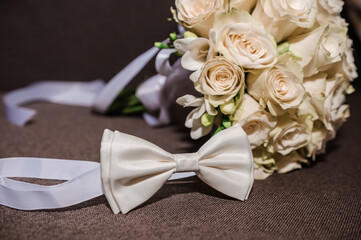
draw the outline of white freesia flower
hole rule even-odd
[[[248,117],[253,114],[257,112],[262,110],[262,109],[259,104],[254,98],[247,94],[245,94],[241,97],[243,98],[239,100],[239,104],[240,103],[235,112],[231,118],[232,122],[236,123],[237,122]]]
[[[277,59],[277,53],[276,44],[272,36],[267,34],[262,25],[257,25],[252,17],[248,12],[233,10],[229,13],[225,13],[217,15],[213,28],[213,30],[216,36],[216,49],[219,53],[223,54],[226,58],[247,69],[255,69],[264,68],[273,64]]]
[[[262,111],[257,101],[255,101],[252,97],[247,94],[244,94],[243,98],[239,106],[234,115],[231,119],[233,124],[241,124],[247,135],[252,149],[253,149],[268,141],[268,136],[271,130],[276,126],[276,122],[275,118],[270,115],[269,113]]]
[[[268,151],[273,152],[277,152],[283,155],[287,155],[291,152],[295,150],[299,149],[307,145],[311,141],[312,135],[311,136],[313,122],[310,117],[303,117],[296,120],[289,118],[282,118],[278,119],[278,123],[275,129],[270,132],[270,137],[268,147]]]
[[[202,115],[207,112],[207,113],[211,115],[216,115],[218,111],[214,109],[209,103],[207,99],[201,98],[197,98],[191,95],[186,95],[182,97],[181,97],[176,100],[178,104],[184,107],[197,107],[191,111],[188,115],[185,122],[185,126],[192,129],[190,135],[192,139],[198,139],[203,136],[207,135],[212,129],[212,125],[206,127],[202,125],[201,120]]]
[[[289,109],[296,109],[300,104],[305,95],[305,91],[302,85],[303,76],[301,66],[296,62],[287,54],[281,56],[277,64],[262,71],[253,71],[249,73],[247,79],[248,93],[256,99],[256,100],[265,102],[272,115],[282,115]]]
[[[215,14],[219,11],[223,11],[223,0],[176,0],[175,3],[176,7],[176,11],[172,9],[174,19],[180,24],[187,29],[195,33],[199,36],[208,37],[209,30],[210,30],[214,22]]]
[[[278,42],[288,37],[298,28],[309,28],[313,27],[316,19],[317,13],[317,4],[315,0],[258,0],[256,7],[252,13],[252,15],[256,20],[260,24],[264,25],[267,32],[273,36],[276,40]]]
[[[190,78],[194,83],[195,89],[204,95],[206,99],[208,99],[210,104],[211,104],[215,107],[227,102],[237,94],[243,91],[245,85],[244,80],[244,71],[240,67],[223,57],[215,57],[204,64],[202,68],[193,73]]]
[[[342,56],[346,49],[346,35],[347,29],[341,27],[334,24],[330,24],[325,26],[320,27],[311,32],[299,36],[289,40],[290,46],[290,50],[296,55],[301,57],[303,59],[299,62],[303,68],[304,76],[308,77],[318,73],[318,72],[328,70],[332,65],[334,63],[341,61]]]
[[[182,67],[188,70],[193,71],[197,70],[202,67],[203,64],[210,58],[216,54],[210,48],[210,43],[208,39],[204,38],[198,38],[190,37],[188,38],[178,39],[174,42],[174,46],[180,54],[183,54],[181,61]]]

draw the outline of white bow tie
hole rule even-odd
[[[198,152],[194,153],[176,154],[171,154],[151,143],[137,137],[115,131],[105,130],[103,136],[101,146],[101,174],[104,193],[114,213],[119,213],[120,211],[124,214],[143,203],[153,196],[166,182],[171,177],[173,173],[180,172],[188,172],[193,171],[204,182],[215,189],[231,197],[241,200],[247,199],[253,183],[253,159],[247,136],[240,125],[224,130],[214,136],[200,148]]]
[[[137,137],[115,131],[105,130],[103,136],[101,146],[101,164],[95,162],[38,158],[8,158],[0,159],[0,204],[18,209],[27,210],[48,209],[61,208],[73,205],[101,195],[104,193],[114,213],[122,212],[124,214],[143,203],[156,193],[174,173],[194,171],[199,178],[213,188],[227,195],[240,200],[247,199],[253,183],[253,159],[247,136],[241,126],[237,125],[218,133],[200,148],[197,153],[171,154],[151,143]],[[7,177],[26,177],[65,180],[69,181],[53,186],[46,186],[21,182]]]

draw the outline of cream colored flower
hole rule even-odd
[[[311,97],[311,102],[317,111],[318,114],[322,116],[324,111],[324,105],[326,90],[326,82],[327,74],[325,73],[320,73],[318,74],[311,76],[313,77],[305,78],[303,84],[303,85],[306,90],[312,98]]]
[[[248,12],[233,10],[229,13],[225,13],[217,15],[213,28],[213,30],[216,36],[216,49],[219,53],[223,54],[226,58],[247,69],[255,69],[264,68],[273,64],[277,59],[277,53],[276,44],[272,36],[267,34],[262,25],[257,25],[252,17]]]
[[[336,74],[336,76],[330,79],[327,79],[326,84],[326,98],[324,104],[323,119],[322,119],[327,129],[333,132],[331,135],[334,136],[336,131],[341,125],[349,116],[349,112],[348,105],[343,105],[346,99],[346,93],[350,93],[354,90],[347,79],[341,74]]]
[[[247,135],[252,149],[259,146],[268,141],[269,134],[274,127],[275,127],[277,122],[275,120],[271,115],[266,112],[262,112],[260,111],[258,112],[253,114],[247,118],[240,121],[239,124],[241,124]]]
[[[273,173],[276,169],[276,163],[272,153],[267,152],[267,149],[262,146],[261,146],[252,150],[254,162],[254,177],[256,180],[260,180],[264,179],[273,174]]]
[[[268,141],[268,136],[271,130],[276,126],[276,122],[275,118],[268,113],[262,110],[257,101],[255,101],[249,94],[244,94],[243,99],[242,97],[241,103],[234,114],[231,118],[232,124],[241,124],[247,135],[252,149],[253,149]]]
[[[308,152],[307,157],[312,157],[313,160],[315,160],[315,155],[325,153],[327,140],[330,140],[330,133],[325,127],[323,123],[319,120],[318,120],[314,122],[312,132],[312,139],[310,143],[306,146],[307,154]]]
[[[283,155],[287,155],[293,151],[301,148],[307,145],[311,141],[312,135],[311,136],[313,122],[310,117],[306,117],[300,118],[300,117],[296,120],[289,118],[282,118],[278,119],[278,123],[275,129],[270,132],[270,136],[269,143],[267,148],[269,152],[277,152]]]
[[[257,112],[262,110],[262,109],[259,104],[254,98],[247,94],[245,94],[241,97],[243,98],[239,100],[238,106],[235,112],[231,118],[232,122],[236,123],[237,122],[248,117],[253,114]]]
[[[309,162],[304,156],[300,155],[297,151],[294,151],[285,156],[278,154],[274,157],[276,161],[276,163],[277,173],[282,174],[298,169],[301,169],[302,167],[302,163],[307,164],[309,164]]]
[[[340,13],[342,10],[343,4],[344,4],[342,0],[319,0],[318,2],[318,6],[317,23],[321,26],[333,23],[342,27],[347,27],[347,23],[344,19],[340,17]]]
[[[176,7],[176,11],[172,9],[174,19],[180,24],[187,29],[195,33],[199,36],[208,37],[209,30],[210,30],[214,22],[215,15],[217,11],[223,11],[223,0],[176,0],[175,3]]]
[[[189,113],[186,119],[185,124],[186,128],[191,128],[191,132],[190,135],[192,139],[198,139],[203,136],[207,135],[212,129],[212,125],[206,127],[201,123],[201,119],[202,115],[206,112],[211,115],[216,115],[217,111],[210,105],[207,99],[201,98],[197,98],[191,95],[186,95],[182,97],[181,97],[176,100],[178,104],[184,107],[197,107]]]
[[[337,63],[328,70],[328,74],[331,76],[335,76],[338,73],[343,73],[346,78],[350,81],[352,81],[358,77],[357,70],[354,60],[353,51],[352,45],[353,43],[351,39],[347,38],[346,45],[346,51],[345,51],[341,61]]]
[[[213,55],[212,50],[210,52],[210,43],[208,39],[204,38],[198,38],[190,37],[188,38],[178,39],[174,42],[174,46],[180,54],[184,54],[181,59],[182,68],[192,71],[198,70],[207,60],[209,58]]]
[[[224,1],[224,3],[225,7],[223,8],[227,11],[229,11],[233,8],[237,9],[238,10],[243,10],[249,12],[254,8],[257,2],[257,0],[229,0]]]
[[[315,0],[258,0],[256,7],[252,13],[252,15],[258,23],[264,25],[266,29],[267,33],[271,34],[275,38],[277,42],[279,42],[288,37],[298,28],[309,28],[313,27],[316,19],[317,13],[317,4]]]
[[[344,1],[340,0],[318,0],[319,5],[329,14],[340,14],[342,10],[344,3]]]
[[[305,91],[302,85],[303,76],[301,67],[291,57],[286,54],[281,56],[277,64],[262,71],[253,71],[248,74],[247,81],[248,93],[258,101],[262,100],[265,103],[272,115],[276,116],[283,115],[288,109],[296,109],[300,104],[305,95]]]
[[[205,98],[209,100],[209,103],[216,107],[222,104],[227,102],[237,94],[244,90],[245,83],[244,82],[244,72],[240,67],[223,57],[215,57],[204,64],[202,68],[193,73],[190,78],[194,83],[196,90],[203,94]]]
[[[290,46],[290,50],[296,55],[301,57],[303,59],[299,62],[303,68],[304,76],[308,77],[318,73],[318,72],[327,70],[332,67],[334,63],[341,61],[343,55],[346,49],[346,35],[347,29],[341,27],[334,24],[330,24],[325,26],[320,27],[311,32],[299,36],[289,40]]]

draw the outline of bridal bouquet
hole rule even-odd
[[[336,132],[349,116],[349,106],[345,104],[345,95],[355,91],[350,84],[357,76],[352,50],[352,42],[347,36],[348,24],[339,16],[344,3],[340,0],[184,0],[175,0],[176,9],[172,9],[174,20],[186,29],[183,38],[174,40],[173,44],[181,58],[182,68],[192,71],[190,78],[200,96],[186,95],[177,99],[177,103],[185,107],[195,107],[186,118],[185,126],[191,129],[191,138],[197,139],[210,133],[214,129],[214,134],[239,123],[247,134],[252,148],[255,164],[255,179],[263,179],[275,172],[284,173],[301,167],[303,163],[308,163],[308,158],[315,159],[315,155],[325,152],[326,143],[335,137]]]

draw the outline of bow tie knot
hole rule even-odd
[[[191,171],[195,172],[199,170],[199,156],[197,152],[195,153],[191,153],[177,154],[173,154],[174,159],[176,163],[176,172],[191,172]]]

